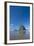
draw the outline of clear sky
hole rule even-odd
[[[19,29],[17,28],[21,25],[24,25],[26,29],[27,27],[28,29],[30,22],[30,7],[28,6],[29,7],[25,6],[10,6],[10,26],[14,28]]]

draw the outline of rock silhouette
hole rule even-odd
[[[26,30],[24,26],[20,26],[19,31],[19,39],[24,39],[24,35],[25,31]]]

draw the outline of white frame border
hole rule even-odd
[[[25,4],[13,3],[7,3],[7,33],[8,31],[7,36],[7,43],[21,43],[28,42],[32,42],[32,4]],[[9,7],[10,5],[17,6],[30,6],[30,40],[9,40]]]

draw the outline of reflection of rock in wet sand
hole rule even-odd
[[[19,30],[14,29],[16,30],[13,31],[10,31],[10,40],[14,40],[25,39],[29,39],[29,34],[28,30],[26,30],[24,26],[20,26]]]

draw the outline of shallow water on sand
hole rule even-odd
[[[19,40],[20,39],[19,36],[19,31],[10,31],[10,40]],[[24,39],[29,39],[30,38],[30,34],[28,30],[26,30],[24,34]],[[22,37],[21,39],[23,39]],[[21,37],[21,36],[20,35],[20,37]]]

